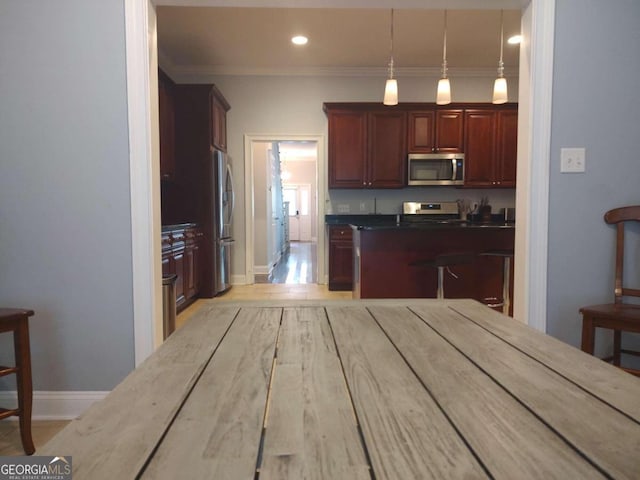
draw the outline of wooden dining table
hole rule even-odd
[[[640,380],[594,357],[471,300],[374,300],[352,301],[211,302],[203,306],[152,355],[124,379],[104,400],[98,402],[35,453],[42,455],[72,456],[73,480],[86,479],[376,479],[541,479],[640,478]]]

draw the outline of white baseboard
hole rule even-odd
[[[106,391],[33,391],[33,397],[32,420],[70,420],[78,417],[91,406],[95,402],[103,399],[110,392]],[[17,395],[15,391],[2,391],[0,394],[0,405],[13,405],[17,406]],[[18,417],[8,417],[17,420]]]
[[[254,274],[259,275],[266,275],[270,274],[273,267],[270,265],[254,265]]]
[[[247,279],[246,275],[231,275],[230,277],[230,281],[231,285],[246,285],[247,283]]]

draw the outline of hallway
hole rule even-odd
[[[273,270],[270,276],[264,275],[256,275],[255,280],[256,283],[288,284],[306,284],[317,283],[317,244],[310,242],[301,242],[291,241],[289,250],[281,259]]]

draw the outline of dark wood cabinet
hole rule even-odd
[[[202,233],[194,224],[186,224],[182,225],[168,226],[163,227],[162,236],[162,275],[174,274],[177,276],[175,284],[176,307],[179,312],[195,300],[200,290],[200,280],[201,270],[199,266],[199,256]]]
[[[194,228],[188,228],[185,233],[184,276],[184,283],[185,297],[188,299],[195,297],[200,291],[200,239],[203,237],[202,232]]]
[[[328,128],[329,188],[363,188],[366,174],[367,137],[366,133],[367,127],[367,119],[366,112],[341,109],[327,111],[328,119]]]
[[[353,262],[352,231],[350,226],[346,225],[331,225],[329,228],[329,290],[334,291],[340,290],[347,291],[352,290],[353,274]]]
[[[210,92],[211,124],[211,143],[213,147],[226,152],[227,150],[227,130],[226,125],[227,121],[226,116],[230,107],[225,98],[215,86],[212,86]]]
[[[503,109],[495,108],[465,110],[465,132],[464,139],[465,167],[464,187],[484,188],[514,188],[516,183],[517,143],[517,108],[513,107]]]
[[[160,174],[162,180],[171,180],[175,179],[176,169],[175,135],[175,126],[174,83],[160,70],[158,75],[159,113],[159,124]]]
[[[467,110],[465,113],[465,124],[466,124],[464,149],[465,151],[465,186],[484,187],[494,185],[494,169],[493,165],[496,159],[496,112],[488,110]]]
[[[408,153],[455,153],[463,151],[464,130],[463,126],[464,117],[462,109],[444,109],[440,110],[431,110],[409,111],[408,116]]]
[[[465,187],[480,188],[514,188],[516,183],[517,141],[517,104],[494,105],[486,103],[462,103],[449,105],[445,108],[429,103],[409,103],[385,107],[375,103],[324,103],[324,110],[328,118],[328,178],[329,188],[353,189],[372,188],[402,188],[406,187],[407,153],[465,153]]]
[[[401,188],[405,186],[406,170],[406,112],[399,110],[392,110],[369,106],[352,108],[344,107],[335,108],[325,103],[325,111],[328,117],[329,143],[329,188]]]
[[[516,187],[517,159],[517,142],[518,120],[518,114],[517,110],[498,111],[497,128],[497,146],[498,150],[497,155],[498,160],[497,165],[496,179],[502,187]]]
[[[403,188],[406,184],[406,113],[395,111],[375,111],[367,113],[369,125],[368,132],[369,139],[368,152],[368,171],[365,179],[367,188]]]

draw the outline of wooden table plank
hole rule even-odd
[[[80,417],[72,422],[50,441],[38,450],[37,455],[73,456],[73,479],[135,479],[203,370],[221,339],[236,315],[238,308],[215,308],[215,317],[208,314],[211,309],[205,308],[194,316],[187,325],[173,333],[159,349],[137,368],[103,400],[95,404]]]
[[[141,477],[151,479],[203,478],[253,480],[263,426],[265,408],[282,309],[243,308],[193,390]]]
[[[637,479],[640,471],[640,426],[619,412],[565,379],[552,370],[518,350],[468,319],[464,322],[451,322],[430,314],[430,309],[414,306],[414,311],[429,325],[515,397],[555,430],[591,461],[613,478]]]
[[[328,307],[326,308],[336,341],[376,479],[399,479],[488,478],[485,472],[396,350],[366,310],[362,307]]]
[[[524,407],[409,310],[387,307],[373,307],[369,310],[399,350],[473,449],[494,478],[510,480],[515,478],[540,479],[604,478],[597,470]],[[427,309],[429,317],[436,317],[445,322],[466,322],[455,311],[444,307]]]
[[[273,377],[264,444],[263,461],[260,471],[260,480],[274,480],[324,479],[341,480],[370,479],[369,468],[359,436],[355,418],[324,308],[306,308],[285,309],[281,327],[275,371]]]
[[[640,378],[630,375],[619,369],[583,352],[576,348],[519,322],[514,322],[498,313],[484,307],[477,302],[469,301],[453,306],[455,310],[509,343],[515,345],[520,349],[587,390],[640,422]]]

